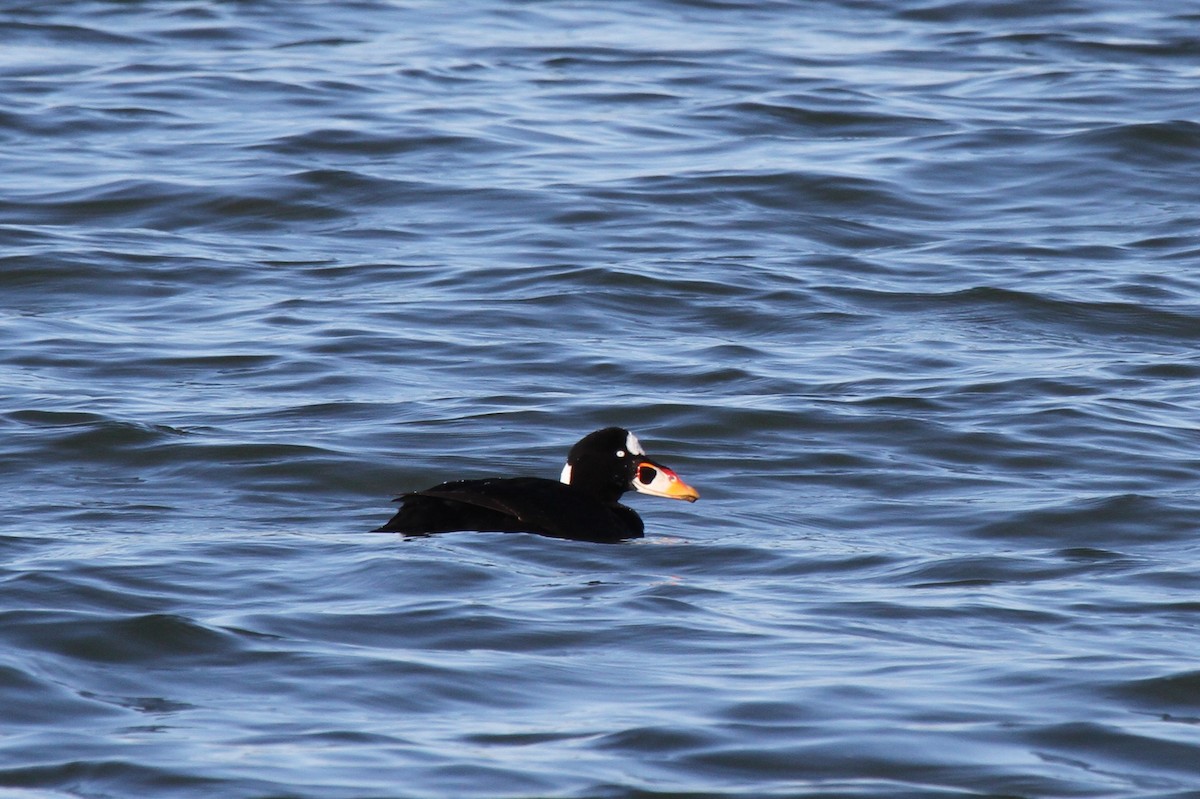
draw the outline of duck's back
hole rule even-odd
[[[618,503],[604,503],[585,492],[564,483],[542,478],[524,477],[520,478],[495,478],[447,482],[425,490],[406,494],[397,499],[402,505],[393,518],[377,531],[416,535],[460,531],[529,532],[559,538],[597,542],[611,542],[643,536],[642,520],[633,510]]]

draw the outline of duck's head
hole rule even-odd
[[[561,475],[561,482],[589,491],[606,501],[616,502],[626,491],[632,490],[646,494],[693,502],[699,498],[698,492],[679,478],[675,472],[648,457],[634,434],[623,428],[610,427],[588,434],[571,448]]]

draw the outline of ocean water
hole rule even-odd
[[[0,797],[594,798],[739,797],[1200,797],[1200,8],[1193,3],[943,0],[548,2],[73,2],[0,4]],[[558,474],[568,447],[587,431],[623,424],[703,494],[694,506],[636,496],[647,538],[605,546],[486,531],[411,539],[366,532],[389,518],[395,494],[457,477]]]

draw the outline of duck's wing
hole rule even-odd
[[[541,478],[491,478],[489,479],[453,481],[401,496],[402,507],[391,521],[380,530],[421,534],[460,530],[530,532],[560,538],[600,542],[609,542],[642,536],[642,522],[632,510],[619,505],[608,506],[563,483]]]
[[[414,497],[429,497],[467,504],[520,518],[520,502],[513,503],[514,488],[505,486],[511,479],[496,478],[479,480],[463,480],[444,483],[424,490],[406,493],[396,500],[402,502]]]

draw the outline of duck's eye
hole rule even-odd
[[[626,456],[626,452],[623,450],[617,450],[616,453],[616,457],[619,458],[623,458]]]
[[[645,465],[643,465],[638,468],[637,477],[638,481],[647,485],[654,481],[658,474],[657,470],[652,467]]]

